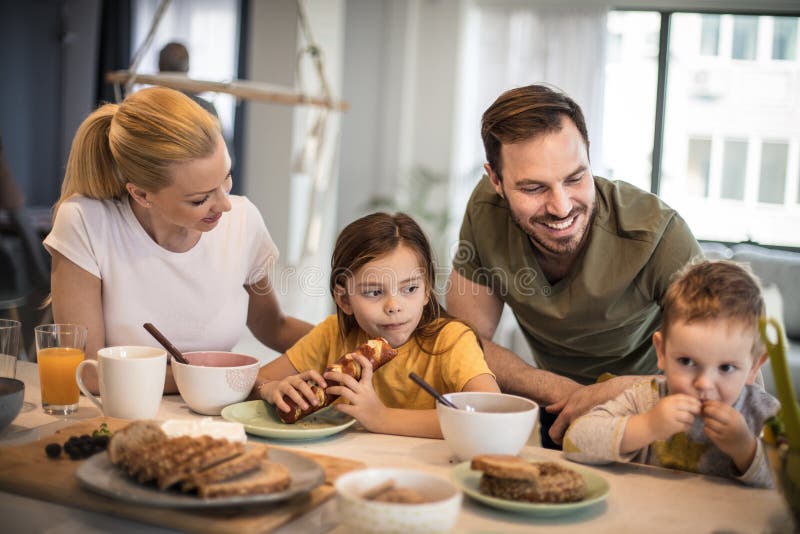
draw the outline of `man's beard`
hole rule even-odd
[[[537,246],[551,254],[556,255],[571,255],[577,252],[584,244],[588,236],[590,227],[595,214],[594,205],[589,208],[582,206],[573,208],[568,216],[563,218],[557,218],[549,216],[528,219],[527,224],[523,224],[516,214],[511,210],[512,219],[517,226],[524,231]],[[534,230],[537,224],[547,222],[552,223],[566,220],[572,217],[575,217],[588,212],[588,216],[584,218],[582,222],[584,226],[580,235],[574,235],[567,237],[555,239],[543,238],[538,235]]]

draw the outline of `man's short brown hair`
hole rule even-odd
[[[765,306],[759,282],[751,272],[743,266],[735,262],[723,260],[713,261],[706,260],[686,267],[669,287],[662,301],[662,334],[666,338],[670,327],[679,321],[690,323],[695,321],[726,320],[739,322],[752,330],[754,335],[753,356],[760,356],[765,349],[758,330],[759,319],[765,314]]]
[[[588,155],[589,141],[585,120],[581,109],[576,102],[564,93],[543,85],[530,85],[509,90],[500,95],[484,113],[482,117],[481,134],[486,154],[486,159],[495,174],[502,180],[501,169],[501,144],[511,144],[531,139],[543,133],[553,133],[561,130],[563,117],[568,117],[577,127],[585,143]]]

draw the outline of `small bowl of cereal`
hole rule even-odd
[[[261,362],[252,356],[227,352],[186,352],[182,354],[189,364],[184,364],[172,359],[173,375],[180,394],[190,409],[197,413],[207,415],[219,415],[226,406],[244,401],[248,397],[255,381]]]
[[[459,514],[462,498],[460,490],[450,481],[444,478],[415,470],[394,468],[369,468],[346,473],[336,480],[335,485],[337,492],[339,514],[344,531],[359,533],[410,532],[421,533],[448,532],[453,529]]]
[[[483,454],[500,454],[517,455],[529,441],[538,418],[539,408],[536,402],[529,399],[509,394],[485,392],[459,392],[443,395],[456,406],[456,409],[437,402],[436,408],[439,422],[444,439],[456,457],[463,461],[470,460],[474,457]]]

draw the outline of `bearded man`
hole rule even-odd
[[[504,391],[529,397],[541,404],[543,445],[553,446],[558,443],[570,422],[593,406],[616,396],[630,385],[657,370],[656,356],[651,339],[661,320],[659,303],[674,273],[703,252],[682,218],[655,196],[628,184],[593,176],[589,159],[589,140],[582,109],[568,96],[547,86],[533,85],[505,91],[483,114],[481,132],[486,154],[485,174],[472,193],[462,222],[459,244],[447,290],[447,310],[472,326],[482,338],[487,362]],[[509,305],[532,350],[536,367],[529,365],[516,354],[491,342],[505,304]],[[604,373],[626,375],[597,383]]]

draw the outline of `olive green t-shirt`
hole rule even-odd
[[[674,274],[693,258],[702,256],[701,249],[683,219],[655,196],[626,183],[595,177],[596,209],[584,249],[568,274],[551,287],[538,264],[529,237],[511,218],[507,202],[496,193],[485,175],[476,187],[468,203],[460,233],[460,242],[453,266],[461,276],[487,287],[511,308],[527,340],[539,367],[584,383],[592,383],[604,372],[619,374],[649,374],[657,370],[655,353],[651,339],[661,320],[659,304]]]

